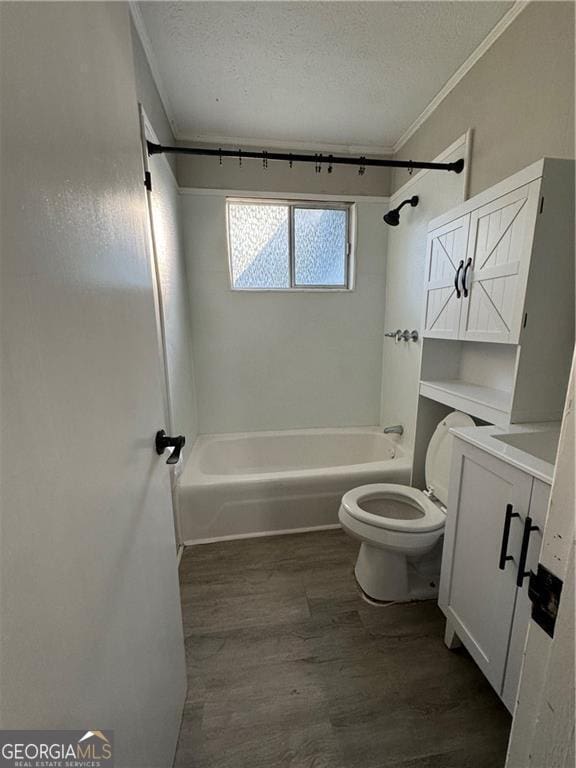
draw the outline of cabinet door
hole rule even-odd
[[[502,698],[509,710],[513,712],[516,701],[526,639],[531,612],[531,602],[528,596],[528,578],[526,577],[517,592],[507,664]],[[529,515],[534,525],[538,526],[538,530],[533,530],[530,534],[528,551],[525,571],[536,571],[539,559],[542,542],[542,538],[547,512],[550,493],[550,486],[539,480],[534,478],[529,510]],[[525,515],[521,523],[525,526]]]
[[[535,223],[538,207],[540,179],[499,198],[471,213],[468,251],[466,261],[472,259],[466,275],[469,295],[463,302],[460,338],[469,340],[514,343],[518,343],[521,328],[525,294]]]
[[[462,303],[455,286],[456,274],[460,265],[464,263],[470,217],[466,215],[429,233],[427,243],[427,263],[425,287],[423,335],[427,337],[444,338],[458,338],[461,308]]]
[[[532,478],[519,470],[456,438],[454,445],[454,454],[445,535],[439,604],[460,639],[497,692],[501,695],[515,602],[517,564],[521,541],[522,523],[529,507]],[[499,567],[508,504],[512,506],[512,511],[520,516],[511,519],[506,553],[515,559],[507,561],[503,571]]]

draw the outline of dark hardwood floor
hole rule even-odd
[[[444,618],[434,601],[379,607],[368,605],[359,595],[352,571],[359,545],[338,530],[226,542],[185,549],[180,570],[188,672],[188,693],[175,764],[176,768],[456,768],[503,768],[511,718],[466,651],[448,651],[443,643]]]

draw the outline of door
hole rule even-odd
[[[509,343],[518,343],[523,318],[524,302],[532,243],[539,198],[540,179],[499,198],[471,213],[467,265],[470,258],[470,265],[465,271],[465,290],[469,295],[464,299],[460,333],[460,338],[468,340]]]
[[[0,722],[3,729],[113,729],[116,768],[168,768],[172,763],[186,688],[183,639],[169,477],[164,458],[154,452],[154,432],[165,426],[146,225],[136,94],[132,64],[129,12],[122,3],[0,4],[1,97],[11,108],[2,111],[1,176],[4,190],[1,213],[0,348],[1,421],[0,502],[2,529],[0,560]]]
[[[522,529],[521,520],[528,512],[532,481],[530,476],[480,450],[456,440],[447,515],[439,604],[461,640],[498,693],[501,694],[516,594],[517,554],[520,550]],[[503,561],[504,569],[500,568],[504,541],[505,557],[515,558]],[[507,515],[510,519],[509,533],[505,533]]]
[[[462,293],[460,289],[467,244],[470,216],[466,215],[429,233],[427,243],[427,263],[425,283],[424,336],[436,338],[458,338],[459,331]]]
[[[522,580],[522,586],[518,588],[517,592],[503,692],[502,698],[509,710],[513,712],[517,694],[523,653],[531,611],[531,604],[528,594],[528,577],[524,576]],[[535,529],[527,531],[528,522],[526,517],[520,520],[526,533],[528,545],[523,573],[531,571],[536,572],[539,558],[550,493],[550,486],[534,478],[529,510],[529,516]]]

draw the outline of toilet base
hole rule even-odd
[[[415,557],[373,546],[365,542],[361,544],[354,572],[359,586],[368,597],[379,602],[403,602],[435,598],[438,594],[442,545],[440,541],[429,554]]]

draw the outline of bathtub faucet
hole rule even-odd
[[[404,429],[402,425],[395,425],[393,426],[388,426],[383,429],[384,434],[394,434],[403,435],[404,431]]]

